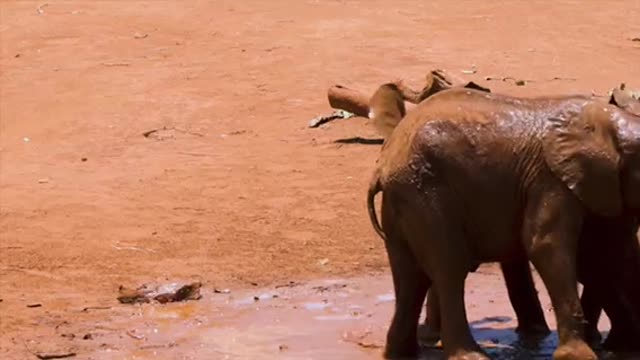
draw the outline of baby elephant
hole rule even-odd
[[[584,317],[577,290],[578,242],[587,216],[617,216],[640,213],[640,118],[611,105],[583,96],[550,97],[526,99],[466,89],[453,89],[440,92],[426,99],[400,121],[383,146],[368,194],[369,214],[375,229],[384,240],[391,268],[396,299],[395,312],[388,332],[385,353],[387,357],[415,356],[417,352],[416,328],[426,292],[433,284],[439,296],[442,319],[441,334],[445,352],[450,359],[487,359],[486,355],[474,341],[469,330],[464,304],[464,284],[467,273],[480,263],[510,261],[523,250],[540,275],[550,296],[558,325],[559,344],[553,359],[597,359],[584,340]],[[617,270],[621,281],[634,282],[640,272],[631,265],[629,269]],[[386,83],[373,96],[398,97],[397,86]],[[382,192],[381,226],[377,219],[373,199],[378,192]],[[618,240],[599,239],[603,248]],[[388,112],[405,116],[403,109],[393,108]],[[387,106],[397,106],[398,101],[386,101]],[[374,114],[384,110],[373,108]]]

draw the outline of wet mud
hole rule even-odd
[[[82,358],[99,359],[249,359],[376,359],[381,357],[387,327],[393,311],[394,299],[390,276],[384,276],[318,280],[305,283],[288,283],[267,288],[213,289],[204,285],[202,289],[203,298],[198,301],[163,304],[118,305],[102,313],[102,318],[83,323],[67,324],[66,333],[77,333],[73,341]],[[549,359],[558,342],[556,332],[534,344],[520,342],[514,330],[517,324],[508,300],[501,275],[494,267],[485,266],[469,276],[467,283],[467,310],[474,337],[494,359]],[[540,280],[536,278],[539,293],[550,326],[555,327],[550,302]],[[441,348],[424,346],[421,359],[442,359]],[[96,342],[91,347],[80,335],[85,332],[94,334]],[[599,329],[607,331],[609,324],[604,316]]]

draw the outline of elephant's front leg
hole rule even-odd
[[[548,291],[556,316],[559,340],[559,345],[552,357],[556,360],[596,360],[597,356],[586,343],[584,339],[584,317],[577,289],[577,266],[576,261],[577,243],[583,219],[583,211],[578,199],[566,191],[559,190],[552,192],[546,190],[544,195],[533,196],[525,214],[524,235],[525,247],[528,251],[530,258],[541,277]]]

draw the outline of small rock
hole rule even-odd
[[[223,294],[229,294],[230,292],[230,290],[228,289],[220,289],[214,288],[214,293]]]
[[[255,296],[253,297],[254,301],[258,301],[261,299],[257,296]]]
[[[86,157],[82,157],[81,160],[82,162],[86,162],[88,159]]]
[[[137,39],[143,39],[149,36],[145,33],[141,33],[137,32],[134,34],[134,38]]]
[[[524,80],[516,80],[515,83],[516,86],[522,86],[526,85],[526,81]]]
[[[89,333],[88,333],[83,336],[83,340],[89,340],[93,339],[93,335]]]
[[[38,303],[34,303],[36,304],[28,304],[27,307],[30,308],[35,308],[42,307],[42,304]]]
[[[328,264],[329,263],[329,259],[328,258],[324,258],[324,259],[319,260],[319,264],[323,266]]]
[[[280,345],[279,346],[279,350],[282,351],[288,350],[290,348],[286,345],[282,344]]]
[[[30,138],[28,137],[23,137],[23,141],[26,143],[30,142]]]
[[[47,178],[41,178],[43,179],[39,179],[38,182],[38,183],[43,184],[48,183],[49,181],[49,179]]]
[[[36,10],[38,14],[43,14],[44,12],[44,8],[48,6],[48,4],[46,3],[41,5],[36,9]]]
[[[465,74],[475,74],[477,71],[476,65],[472,65],[470,69],[466,70],[462,70],[461,72]]]
[[[229,135],[238,135],[247,133],[247,130],[234,130],[236,131],[232,131],[227,134]]]
[[[18,53],[19,54],[17,54],[13,57],[18,58],[22,55]]]

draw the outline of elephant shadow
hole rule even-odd
[[[520,339],[518,335],[513,327],[509,327],[499,328],[500,324],[511,322],[513,318],[507,317],[487,317],[480,320],[470,322],[474,338],[489,355],[492,359],[499,360],[543,360],[552,359],[552,355],[558,344],[558,336],[556,330],[544,338],[534,339]],[[445,358],[441,348],[429,347],[423,347],[419,360],[444,360]],[[626,357],[618,356],[614,357],[608,353],[607,359],[636,359],[639,357]],[[607,337],[607,332],[602,332],[603,337]]]
[[[350,144],[371,145],[382,145],[384,141],[384,139],[378,139],[364,138],[357,136],[358,137],[354,137],[339,139],[335,140],[334,143],[343,144]]]

